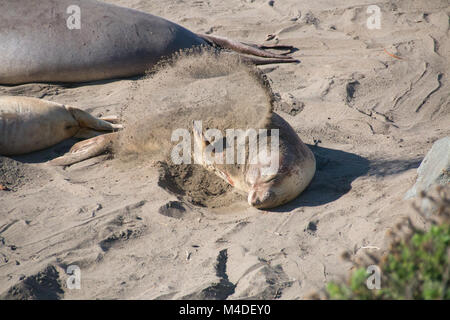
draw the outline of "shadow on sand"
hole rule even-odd
[[[335,201],[350,191],[352,187],[352,182],[359,177],[364,176],[374,176],[383,177],[398,174],[410,169],[417,168],[420,164],[422,158],[408,159],[395,159],[391,160],[381,159],[369,160],[353,153],[312,145],[308,145],[315,155],[316,161],[316,173],[311,183],[301,195],[289,203],[285,205],[269,210],[272,212],[289,212],[299,207],[311,207],[323,205]],[[22,163],[42,163],[50,160],[62,155],[68,151],[78,140],[74,139],[68,139],[50,148],[40,151],[24,155],[11,157],[15,160]]]
[[[70,138],[63,141],[49,148],[34,152],[22,155],[12,156],[8,156],[14,160],[23,163],[43,163],[63,155],[69,151],[72,146],[76,143],[80,141],[80,140],[74,138]]]
[[[300,207],[310,207],[323,205],[337,200],[351,190],[353,181],[359,177],[364,176],[380,176],[380,177],[402,173],[407,170],[419,167],[421,159],[406,159],[386,160],[380,159],[374,160],[370,160],[355,154],[338,150],[312,145],[308,145],[315,155],[316,161],[316,173],[311,183],[305,191],[298,197],[289,203],[280,207],[269,210],[273,212],[288,212]]]

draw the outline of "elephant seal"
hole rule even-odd
[[[194,161],[202,165],[208,170],[213,172],[238,190],[247,194],[248,204],[259,209],[270,209],[288,203],[303,192],[315,175],[316,167],[316,161],[313,153],[302,141],[291,125],[274,111],[277,100],[265,75],[259,69],[249,67],[249,71],[254,75],[255,81],[259,82],[264,93],[268,100],[268,105],[254,129],[243,131],[236,135],[236,131],[230,135],[226,134],[224,138],[208,135],[202,129],[194,124],[193,129],[194,144],[197,148],[194,152]],[[241,161],[239,154],[239,147],[241,151]],[[208,152],[210,156],[206,158]],[[232,151],[229,155],[230,148]]]
[[[270,112],[261,124],[260,129],[278,130],[279,144],[277,152],[270,151],[267,161],[252,161],[248,157],[250,153],[246,154],[247,158],[244,164],[226,164],[208,163],[203,156],[208,145],[217,141],[212,142],[205,137],[204,133],[194,126],[194,141],[201,153],[194,153],[196,162],[215,174],[240,191],[248,194],[247,198],[249,205],[259,209],[270,209],[288,203],[302,193],[314,177],[316,168],[316,162],[313,153],[301,140],[293,128],[276,113]],[[69,165],[112,150],[119,137],[119,132],[102,135],[80,142],[74,145],[67,154],[50,161],[51,165]],[[267,165],[275,161],[279,165],[273,170],[267,170]],[[265,158],[257,154],[258,159]],[[221,152],[226,153],[226,148]]]
[[[203,46],[230,49],[244,54],[244,58],[257,64],[299,62],[288,56],[265,51],[263,46],[249,45],[217,36],[196,34],[168,20],[140,11],[92,0],[15,0],[13,1],[0,1],[0,84],[12,85],[33,82],[82,82],[127,77],[143,74],[162,59],[182,50]],[[289,46],[270,46],[271,49],[289,49]]]
[[[261,154],[255,154],[256,161],[252,161],[247,151],[245,164],[233,164],[207,163],[204,156],[205,150],[209,144],[214,143],[205,138],[205,135],[194,126],[194,142],[202,152],[194,154],[197,163],[201,163],[206,169],[213,172],[234,187],[239,190],[248,194],[247,198],[249,205],[259,209],[268,209],[282,205],[296,198],[310,183],[315,173],[316,167],[315,157],[309,148],[304,144],[291,126],[276,113],[270,112],[260,128],[270,130],[277,129],[279,142],[278,150],[271,150],[270,155],[264,154],[261,158]],[[228,141],[224,141],[225,147],[221,153],[226,153]],[[272,170],[267,170],[272,163],[278,163]],[[264,148],[258,148],[259,153],[263,152]],[[265,158],[266,161],[257,161]],[[258,139],[262,138],[260,133]]]
[[[256,154],[245,149],[245,163],[231,162],[224,164],[206,162],[204,157],[197,154],[194,146],[194,157],[200,165],[213,172],[237,189],[248,193],[248,203],[256,208],[265,209],[271,208],[287,203],[299,195],[309,184],[315,173],[315,159],[313,154],[301,140],[293,128],[277,114],[273,111],[276,98],[272,91],[268,80],[261,71],[254,67],[244,66],[239,62],[226,59],[222,63],[218,60],[211,60],[219,66],[227,66],[227,71],[221,70],[219,81],[223,81],[223,75],[229,72],[234,75],[234,71],[245,72],[245,67],[251,77],[230,77],[237,81],[236,85],[240,86],[240,81],[256,81],[254,86],[248,85],[253,94],[250,100],[244,100],[248,108],[257,108],[258,114],[248,113],[254,118],[249,122],[243,121],[243,126],[258,133],[258,141],[264,135],[260,129],[266,129],[267,142],[278,141],[277,149],[271,148],[270,154],[259,147]],[[95,137],[76,143],[68,153],[49,162],[54,165],[69,165],[100,154],[106,151],[121,151],[121,142],[132,150],[135,142],[134,131],[130,131],[131,140],[119,132],[105,133],[115,129],[115,126],[101,121],[75,108],[33,98],[8,97],[0,99],[0,153],[7,154],[27,152],[56,143],[67,137],[73,136],[85,131],[84,137]],[[235,96],[226,94],[231,104],[224,104],[232,109],[231,122],[224,121],[212,122],[208,120],[214,113],[203,115],[196,112],[191,116],[178,114],[182,122],[173,124],[173,113],[163,105],[160,107],[169,112],[167,119],[159,115],[154,121],[162,121],[154,126],[154,135],[150,134],[148,140],[144,140],[146,145],[152,148],[143,150],[158,153],[158,148],[167,149],[166,138],[171,141],[170,127],[174,129],[198,118],[207,120],[207,127],[214,127],[215,123],[223,126],[221,130],[228,130],[232,126],[239,127],[233,119],[235,115],[240,117],[245,115],[238,109],[234,109],[235,104],[242,95],[247,95],[247,90]],[[194,145],[204,154],[211,145],[215,146],[220,140],[212,141],[208,131],[204,132],[194,125]],[[193,75],[197,76],[195,64],[185,63],[178,64],[174,62],[174,73],[182,84]],[[133,127],[138,128],[136,134],[145,136],[150,127],[145,127],[150,121],[145,118],[143,123],[138,123]],[[213,148],[215,154],[225,153],[236,145],[227,137],[221,141],[225,143],[225,150]],[[173,77],[168,76],[171,66],[167,70],[160,70],[167,81],[173,81]],[[194,56],[188,57],[202,66],[206,63]],[[217,103],[216,99],[206,100],[208,105]],[[187,72],[186,79],[178,68]],[[161,84],[157,72],[155,82]],[[214,108],[197,109],[192,110],[210,110],[214,112]],[[26,142],[30,138],[31,146]],[[267,162],[271,170],[267,171]],[[229,70],[234,63],[239,63]],[[184,103],[183,98],[178,103]],[[272,163],[278,164],[272,167]]]
[[[9,96],[2,96],[0,99],[0,155],[19,155],[47,148],[71,137],[84,138],[90,138],[95,136],[122,128],[122,125],[116,123],[119,117],[113,116],[101,118],[94,117],[84,111],[74,107],[36,98]]]

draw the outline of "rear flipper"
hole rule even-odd
[[[89,127],[80,127],[80,128],[76,134],[75,134],[74,138],[83,139],[89,139],[105,133],[105,131],[101,131],[93,129]],[[124,127],[118,123],[120,119],[119,116],[114,115],[110,115],[108,116],[104,116],[99,118],[99,119],[107,122],[112,123],[112,127],[115,129],[121,129]],[[95,120],[99,120],[96,117]]]
[[[118,124],[120,120],[120,117],[116,115],[111,115],[107,116],[104,116],[100,117],[100,119],[111,123],[114,124]]]
[[[197,35],[214,46],[222,47],[223,48],[232,50],[242,54],[258,57],[262,57],[259,59],[253,59],[249,58],[248,60],[252,62],[255,61],[261,62],[257,64],[282,63],[296,63],[300,61],[284,54],[276,54],[263,49],[290,50],[286,53],[292,52],[293,48],[292,46],[278,45],[261,46],[255,45],[251,45],[240,42],[223,37],[209,35],[199,34]],[[263,63],[262,60],[267,60]]]
[[[114,141],[118,137],[118,133],[108,133],[110,134],[105,134],[86,140],[79,142],[72,146],[68,153],[60,157],[54,159],[49,162],[51,165],[60,166],[64,166],[69,165],[91,158],[112,150],[112,148]]]
[[[122,129],[124,127],[120,124],[115,124],[118,120],[118,116],[109,116],[101,118],[97,118],[82,110],[75,107],[66,106],[66,108],[76,120],[81,128],[87,128],[92,129],[98,131],[114,131],[118,129]]]
[[[240,55],[239,55],[244,62],[251,63],[257,65],[277,64],[280,63],[297,63],[301,62],[299,60],[291,59],[286,59],[268,58],[264,58],[256,56]]]
[[[74,138],[85,140],[83,139],[89,139],[100,135],[105,134],[105,131],[99,131],[88,128],[83,127],[78,130],[78,131],[74,136]]]

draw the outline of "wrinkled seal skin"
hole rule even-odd
[[[142,74],[165,56],[169,56],[179,50],[207,44],[202,38],[181,26],[159,17],[139,11],[91,0],[0,0],[0,84],[17,84],[33,82],[82,82],[125,77]],[[71,14],[67,13],[67,8],[72,5],[80,6],[81,29],[70,29],[67,25],[67,20]]]

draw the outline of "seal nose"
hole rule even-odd
[[[270,200],[271,198],[272,193],[271,191],[267,191],[262,194],[256,190],[251,190],[249,193],[248,197],[248,201],[249,205],[250,205],[257,208],[261,208],[266,206]]]
[[[260,204],[261,202],[256,192],[257,191],[251,190],[248,196],[248,201],[249,205],[254,206],[256,206]]]

